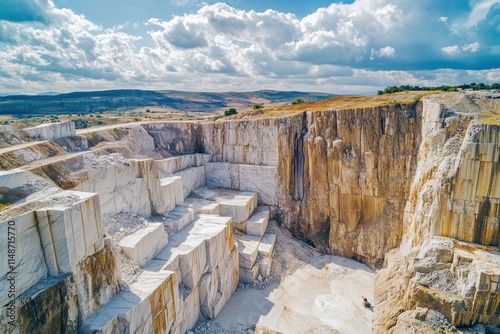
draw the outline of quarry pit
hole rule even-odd
[[[275,117],[226,118],[210,121],[144,122],[76,131],[72,123],[56,123],[28,129],[0,128],[0,261],[1,333],[413,333],[474,332],[497,333],[500,325],[500,101],[500,93],[457,93],[432,94],[414,102],[322,110],[309,109]],[[375,305],[370,309],[362,306],[362,295]]]

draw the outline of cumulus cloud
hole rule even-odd
[[[441,48],[442,52],[446,54],[446,55],[453,56],[458,54],[459,52],[460,54],[460,50],[459,46],[455,45],[451,46],[449,46]]]
[[[483,24],[495,8],[493,1],[485,0],[476,3],[475,28],[463,31],[452,28],[470,17],[469,7],[455,6],[453,11],[445,11],[448,7],[431,6],[433,0],[422,0],[418,5],[409,0],[402,0],[396,3],[389,0],[357,0],[350,4],[334,3],[303,18],[273,10],[261,12],[240,10],[223,3],[206,4],[196,12],[168,19],[152,18],[143,23],[148,30],[147,35],[138,36],[126,32],[126,23],[110,28],[100,26],[68,9],[57,8],[51,0],[0,0],[0,5],[9,1],[11,10],[0,13],[0,90],[46,91],[47,81],[58,90],[126,87],[171,88],[205,90],[259,89],[265,86],[290,89],[329,90],[350,86],[359,91],[369,86],[379,87],[389,84],[419,84],[419,80],[432,84],[432,80],[442,80],[446,74],[450,80],[465,80],[468,76],[476,77],[478,72],[492,79],[498,71],[499,47],[488,46],[481,34],[474,30]],[[192,0],[171,0],[180,5]],[[138,24],[134,22],[132,31],[140,31]],[[449,46],[442,46],[441,40],[448,40]],[[427,6],[436,12],[430,13],[426,11]],[[439,72],[441,77],[430,75]]]
[[[372,60],[376,58],[374,57],[383,58],[392,58],[394,57],[396,52],[395,49],[390,46],[386,46],[386,47],[380,49],[376,51],[372,47],[371,52],[370,60],[371,59]]]

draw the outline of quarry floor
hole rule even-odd
[[[372,302],[374,273],[369,267],[350,259],[322,254],[308,245],[292,237],[289,232],[271,222],[267,229],[268,233],[276,233],[277,239],[274,250],[272,272],[269,278],[251,285],[241,284],[216,319],[209,321],[199,321],[189,333],[267,333],[272,332],[292,334],[299,333],[371,333],[373,311],[362,306],[362,296],[366,296]]]

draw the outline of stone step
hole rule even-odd
[[[183,199],[187,198],[192,191],[197,188],[204,186],[206,182],[205,173],[205,166],[201,166],[199,167],[192,167],[181,170],[175,173],[174,176],[182,177],[183,181]]]
[[[156,160],[159,172],[163,175],[168,174],[172,174],[187,168],[205,166],[209,160],[210,156],[209,154],[194,153],[196,154],[190,154],[172,157],[160,160]]]
[[[208,200],[215,201],[220,204],[220,214],[224,216],[229,216],[233,218],[233,223],[238,224],[247,221],[254,211],[258,204],[257,193],[253,192],[219,188],[215,188],[211,189],[203,187],[203,188],[194,189],[193,192],[195,196]]]
[[[239,257],[239,261],[240,271],[242,268],[245,269],[252,270],[256,262],[258,254],[258,250],[260,243],[262,237],[258,236],[246,235],[240,235],[236,237],[238,247]]]
[[[271,273],[272,259],[271,257],[266,257],[259,255],[256,265],[258,265],[258,273],[264,277],[269,277],[270,273]]]
[[[188,225],[193,221],[195,213],[193,208],[191,208],[184,206],[176,206],[175,209],[169,212],[165,215],[166,219],[163,223],[168,234],[172,235],[176,233]]]
[[[137,264],[142,267],[156,256],[168,243],[168,238],[162,223],[150,223],[147,227],[139,230],[132,234],[125,237],[120,241],[120,245],[125,254],[133,261]]]
[[[152,271],[169,270],[175,272],[180,284],[191,292],[199,289],[199,305],[203,317],[214,318],[220,311],[237,287],[239,271],[238,264],[238,254],[234,241],[231,217],[222,217],[217,215],[203,214],[197,214],[190,224],[171,237],[169,243],[144,269]]]
[[[182,204],[184,200],[183,193],[183,176],[169,176],[160,179],[161,194],[163,198],[166,202],[166,207],[167,207],[166,211],[170,211],[174,209],[176,205]]]
[[[246,223],[246,233],[251,235],[264,236],[269,220],[269,215],[270,215],[268,206],[258,206],[251,216],[248,219]]]
[[[170,271],[148,271],[146,270],[141,273],[136,282],[130,284],[127,291],[123,291],[118,294],[109,302],[84,321],[82,333],[115,333],[119,332],[140,333],[160,333],[169,332],[173,325],[177,315],[174,312],[179,309],[179,295],[174,273]]]
[[[276,234],[265,234],[262,238],[258,247],[258,253],[263,256],[271,258],[276,240]]]
[[[193,209],[195,214],[208,214],[219,215],[220,213],[220,207],[219,203],[212,201],[207,200],[193,197],[187,197],[184,202],[183,206]]]

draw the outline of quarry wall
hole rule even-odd
[[[77,135],[24,146],[16,150],[4,149],[0,154],[0,188],[11,188],[24,181],[23,170],[29,170],[54,182],[59,187],[71,192],[72,200],[63,205],[50,205],[52,197],[40,200],[44,205],[19,212],[20,226],[19,242],[27,245],[19,250],[26,259],[18,269],[28,274],[19,284],[18,294],[26,293],[37,282],[50,276],[59,275],[58,289],[79,298],[59,301],[71,311],[54,313],[54,327],[62,316],[67,327],[78,326],[78,317],[87,317],[116,294],[121,285],[114,271],[102,280],[81,263],[113,261],[114,255],[102,236],[101,215],[130,211],[146,216],[171,210],[196,187],[204,186],[256,191],[260,203],[271,206],[272,217],[298,237],[325,252],[357,259],[375,268],[385,267],[377,275],[375,332],[397,332],[406,321],[423,317],[413,313],[417,308],[439,310],[455,325],[468,325],[478,322],[500,325],[500,143],[500,125],[479,122],[475,117],[437,99],[429,98],[417,103],[328,111],[307,111],[280,118],[250,119],[209,122],[157,122],[127,125],[84,131]],[[21,310],[41,308],[50,298],[44,300],[28,299],[20,301]],[[195,307],[176,300],[178,291],[164,301],[181,310]],[[107,166],[105,158],[101,164],[98,157],[113,155],[126,156],[126,160]],[[90,289],[89,285],[105,292],[97,300]],[[234,268],[234,254],[229,249],[226,255]],[[8,221],[1,218],[0,230],[8,228]],[[162,289],[166,291],[177,285],[169,281]],[[3,270],[0,286],[8,284]],[[96,158],[87,160],[88,147]],[[230,280],[231,290],[235,289],[233,275]],[[6,295],[1,293],[0,302],[6,302]],[[170,324],[183,328],[179,320]],[[54,233],[65,238],[53,238]]]

